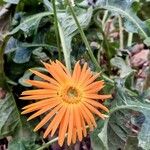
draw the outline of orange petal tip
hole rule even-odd
[[[30,117],[26,120],[29,121],[33,119],[34,118],[30,118]]]
[[[22,113],[21,111],[21,115],[26,114],[24,110]]]
[[[19,97],[19,99],[23,100],[27,99],[24,97]]]
[[[109,118],[109,116],[105,114],[101,114],[106,118]]]

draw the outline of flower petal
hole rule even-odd
[[[93,106],[98,107],[107,112],[108,112],[110,111],[106,108],[108,107],[106,107],[100,103],[94,100],[89,99],[85,99],[84,101],[92,105]]]
[[[30,69],[31,72],[43,79],[50,82],[52,84],[59,86],[59,83],[57,81],[50,77],[46,75],[44,75],[44,74],[39,72],[35,70]]]
[[[99,81],[95,82],[89,85],[84,88],[85,92],[89,94],[94,93],[96,93],[101,90],[104,86],[104,82],[102,81]]]
[[[35,90],[28,90],[21,93],[21,95],[37,95],[50,94],[57,94],[56,88],[55,90],[53,89],[54,90],[48,89],[37,89]]]
[[[93,125],[89,116],[84,112],[82,108],[80,110],[82,118],[84,118],[85,122],[87,123],[90,128],[90,131],[93,131]]]
[[[75,144],[77,137],[77,131],[75,127],[73,129],[72,139],[72,143]]]
[[[82,110],[81,108],[82,114],[86,114],[87,114],[90,119],[90,120],[95,127],[97,126],[93,115],[87,107],[83,104],[82,105]],[[86,112],[87,113],[85,113],[85,112]]]
[[[85,102],[86,103],[84,103],[89,110],[96,114],[101,118],[104,120],[105,119],[105,115],[104,115],[101,113],[91,105]]]
[[[71,143],[72,136],[73,132],[74,122],[73,107],[74,106],[70,105],[70,112],[69,121],[68,134],[67,144],[70,145]]]
[[[55,116],[50,124],[46,130],[43,137],[46,138],[50,132],[51,132],[51,135],[52,137],[55,132],[61,121],[62,117],[63,117],[66,110],[66,107],[62,107],[59,111],[57,115]],[[52,133],[51,131],[52,130]]]
[[[84,95],[84,98],[95,99],[102,99],[100,100],[111,98],[113,96],[109,95],[105,95],[95,94],[88,94],[88,93]]]
[[[87,135],[87,132],[85,122],[83,116],[82,117],[81,113],[80,111],[81,118],[82,128],[84,137],[88,136]]]
[[[78,82],[81,72],[81,68],[79,62],[79,60],[75,65],[74,70],[72,75],[72,79],[74,83],[74,85],[75,87]]]
[[[46,104],[42,106],[40,105],[37,106],[37,105],[33,107],[31,107],[23,111],[21,114],[25,114],[38,110],[46,108],[45,109],[48,107],[50,109],[54,107],[60,103],[62,102],[58,101],[53,101],[55,102],[50,102],[48,105],[46,102]]]
[[[82,130],[81,121],[81,117],[79,111],[79,107],[78,109],[79,106],[78,105],[74,105],[74,113],[75,121],[74,119],[75,123],[75,126],[77,130],[77,133],[79,141],[81,141],[83,137],[82,134]]]
[[[48,63],[43,63],[45,67],[54,78],[61,84],[62,84],[66,81],[67,77],[66,73],[61,69],[61,70],[57,68],[54,63],[55,62],[52,62],[54,65],[46,64]]]
[[[64,116],[64,117],[61,122],[60,125],[58,138],[58,142],[60,146],[62,146],[64,142],[65,137],[65,133],[66,133],[69,122],[69,120],[70,108],[68,108],[65,115]]]
[[[54,87],[55,86],[50,83],[41,81],[29,80],[25,80],[24,82],[28,84],[32,84],[30,85],[40,88],[44,88],[45,90],[45,88],[49,89],[53,89]]]
[[[83,83],[83,86],[86,86],[92,83],[92,81],[93,83],[95,79],[96,80],[100,75],[100,73],[96,73],[98,74],[93,75],[90,79]]]
[[[56,64],[57,62],[63,69],[67,75],[71,78],[71,75],[69,71],[60,61],[56,60]]]
[[[20,97],[20,99],[25,100],[38,100],[45,99],[53,97],[57,97],[58,96],[57,93],[56,94],[52,94],[42,95],[36,95],[26,96]]]
[[[28,118],[28,121],[33,119],[34,118],[35,118],[48,111],[52,108],[49,107],[44,107],[32,115]]]
[[[51,99],[47,99],[41,100],[39,101],[28,105],[22,108],[23,109],[25,109],[37,107],[41,108],[42,107],[48,105],[48,104],[56,101],[56,98],[49,98]]]
[[[53,109],[53,110],[48,113],[41,121],[35,128],[34,131],[37,131],[38,130],[48,122],[57,112],[62,106],[62,104],[60,104],[54,108]]]

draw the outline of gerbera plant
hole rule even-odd
[[[58,128],[58,142],[61,147],[64,143],[65,135],[67,135],[67,144],[75,143],[77,139],[80,141],[87,136],[87,127],[92,131],[96,127],[96,123],[94,114],[98,116],[102,119],[104,119],[108,116],[103,112],[108,112],[108,110],[102,103],[105,99],[111,98],[111,95],[103,95],[98,93],[104,86],[104,81],[95,81],[99,77],[99,73],[94,75],[86,63],[81,67],[79,60],[75,65],[73,72],[71,74],[69,71],[61,62],[56,60],[55,62],[43,63],[45,67],[49,73],[49,76],[34,70],[30,71],[42,79],[42,81],[34,80],[26,80],[25,82],[34,86],[38,89],[24,91],[21,95],[20,99],[27,100],[34,100],[33,104],[30,104],[24,107],[22,114],[33,113],[28,119],[29,120],[33,119],[43,114],[41,121],[37,125],[34,130],[35,132],[45,125],[48,126],[47,127],[43,135],[45,139],[48,135],[53,136],[56,132]]]
[[[88,150],[107,150],[130,149],[132,144],[133,149],[137,149],[150,150],[150,102],[150,74],[149,70],[150,62],[150,1],[148,0],[0,0],[0,149],[17,150],[23,149],[28,150],[44,150],[45,148],[53,150],[59,149],[64,150],[68,149],[77,150],[85,149]]]

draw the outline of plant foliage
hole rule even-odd
[[[83,142],[75,144],[82,149],[82,146],[86,146],[90,144],[93,150],[116,150],[120,149],[131,150],[150,150],[150,104],[149,87],[150,87],[149,60],[150,54],[140,56],[139,52],[149,51],[150,41],[150,0],[70,0],[71,4],[69,5],[69,0],[59,1],[61,0],[39,0],[35,1],[31,0],[1,0],[0,3],[0,148],[2,139],[6,138],[8,142],[8,150],[31,150],[42,149],[50,147],[54,150],[56,145],[52,143],[58,140],[53,139],[49,142],[45,141],[39,133],[35,134],[32,130],[38,120],[31,122],[27,122],[20,112],[24,104],[19,98],[19,96],[23,90],[31,88],[31,86],[24,83],[24,79],[37,79],[38,77],[32,74],[29,69],[33,68],[42,72],[45,72],[41,62],[42,61],[46,62],[58,59],[64,63],[70,69],[73,67],[76,61],[81,60],[81,63],[87,62],[93,72],[101,72],[101,77],[107,84],[103,92],[112,94],[113,98],[105,103],[109,107],[110,111],[108,115],[109,117],[104,121],[97,119],[97,127],[93,133],[89,133],[90,141],[87,137]],[[64,149],[69,147],[64,145]],[[143,45],[141,48],[139,42]]]

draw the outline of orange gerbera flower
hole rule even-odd
[[[45,80],[45,81],[26,80],[26,84],[27,83],[32,85],[40,89],[24,91],[22,95],[21,99],[26,100],[35,100],[36,102],[28,105],[23,108],[25,110],[21,113],[24,114],[35,112],[27,119],[30,120],[42,114],[46,113],[44,118],[41,121],[35,128],[34,131],[38,130],[50,121],[46,130],[44,134],[44,139],[50,134],[52,137],[58,128],[59,129],[58,138],[58,142],[61,147],[64,142],[66,132],[67,134],[67,141],[68,145],[75,143],[77,139],[80,141],[87,135],[86,125],[88,125],[91,131],[96,127],[96,123],[93,114],[97,114],[100,118],[105,119],[106,115],[105,115],[98,111],[99,108],[107,112],[109,110],[104,106],[102,105],[100,100],[104,101],[103,100],[111,97],[111,95],[101,95],[97,93],[104,87],[104,81],[95,81],[99,74],[93,75],[89,68],[87,67],[87,63],[84,64],[82,69],[78,61],[75,66],[73,73],[71,74],[64,65],[60,62],[56,60],[56,62],[47,63],[43,63],[46,69],[47,69],[51,76],[49,76],[34,70],[31,70],[34,74],[41,78]]]

